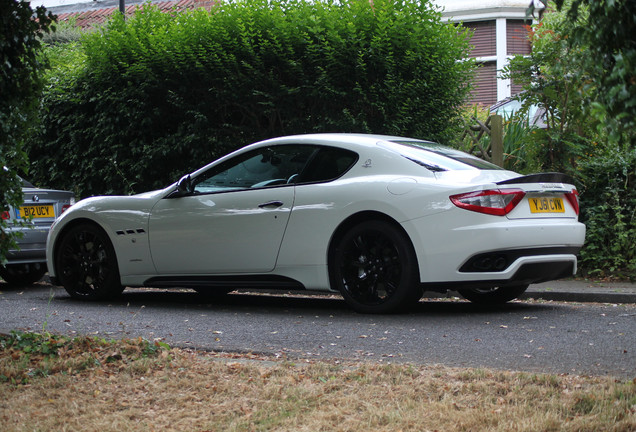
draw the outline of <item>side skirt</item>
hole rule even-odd
[[[170,276],[154,277],[145,281],[143,285],[147,287],[166,288],[231,288],[235,289],[244,288],[262,288],[288,290],[304,290],[305,288],[300,282],[283,276],[267,275],[256,275],[242,276]]]

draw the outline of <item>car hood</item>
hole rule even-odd
[[[155,198],[162,197],[176,188],[176,183],[164,189],[160,189],[146,192],[133,195],[130,197],[141,198]]]
[[[58,220],[60,222],[80,217],[87,217],[98,220],[107,215],[111,216],[118,215],[125,217],[126,214],[147,214],[154,205],[160,199],[167,193],[166,190],[158,190],[129,196],[96,196],[83,199],[72,206],[65,212],[61,216]]]

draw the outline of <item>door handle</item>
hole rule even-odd
[[[284,202],[280,201],[271,201],[269,202],[263,203],[258,205],[259,208],[277,208],[282,206]]]

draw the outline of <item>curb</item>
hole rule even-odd
[[[518,299],[523,300],[533,299],[538,300],[570,302],[593,303],[628,304],[636,304],[636,284],[628,282],[607,282],[580,280],[568,279],[530,285],[529,289]],[[424,298],[435,298],[462,297],[457,291],[450,291],[444,294],[431,292],[425,292]]]
[[[621,303],[628,303],[632,304],[636,303],[636,285],[629,282],[607,282],[576,280],[563,280],[559,281],[553,281],[541,284],[531,285],[526,292],[521,298],[527,298],[573,302]]]
[[[613,303],[611,304],[628,303],[632,304],[636,302],[636,295],[632,294],[610,293],[581,293],[559,292],[527,292],[519,298],[522,300],[527,299],[547,300],[552,301],[595,303]]]

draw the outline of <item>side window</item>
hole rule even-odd
[[[304,145],[286,145],[261,148],[238,156],[212,168],[207,172],[194,179],[194,193],[213,193],[284,185],[293,183],[302,170],[312,154],[316,152],[317,147]]]
[[[354,152],[344,149],[329,147],[321,147],[317,154],[310,160],[307,166],[299,176],[297,183],[308,183],[329,181],[337,178],[343,175],[358,159],[358,155]]]

